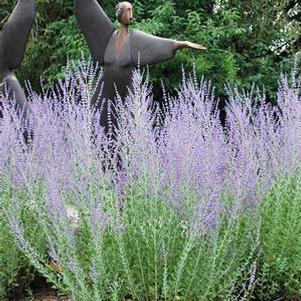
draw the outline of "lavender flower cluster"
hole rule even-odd
[[[80,65],[67,75],[65,79],[49,91],[37,94],[29,88],[31,111],[30,119],[24,123],[12,104],[5,96],[1,95],[3,117],[0,121],[0,182],[10,181],[15,187],[25,189],[34,196],[34,188],[39,183],[44,183],[47,193],[45,209],[53,220],[62,220],[67,217],[66,200],[70,201],[79,211],[84,207],[94,212],[91,221],[94,228],[98,225],[103,228],[108,219],[102,209],[107,192],[116,195],[116,214],[121,214],[126,195],[135,185],[139,194],[167,203],[181,216],[190,212],[189,225],[195,231],[206,231],[215,226],[216,218],[220,212],[233,214],[256,207],[277,176],[298,171],[301,161],[301,122],[300,79],[293,73],[290,79],[282,76],[280,80],[276,106],[266,102],[265,95],[254,88],[249,92],[242,93],[228,87],[229,100],[226,110],[227,115],[225,126],[220,123],[220,114],[212,85],[204,80],[186,79],[185,75],[175,98],[165,94],[164,112],[156,106],[151,93],[151,88],[138,71],[133,75],[134,89],[124,101],[119,101],[117,108],[119,124],[117,130],[112,130],[112,135],[106,136],[99,124],[99,113],[90,108],[90,99],[93,94],[93,86],[97,71],[90,63]],[[29,141],[24,141],[24,129],[31,134]]]

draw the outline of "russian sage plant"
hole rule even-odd
[[[2,97],[3,117],[0,121],[0,180],[11,187],[10,202],[2,211],[18,247],[36,269],[61,292],[69,294],[76,301],[120,300],[246,300],[256,291],[262,272],[262,251],[266,256],[272,251],[269,233],[274,231],[269,222],[269,209],[265,209],[266,197],[279,177],[299,173],[301,159],[301,122],[300,79],[294,77],[291,85],[284,76],[279,83],[278,106],[265,103],[264,93],[254,90],[245,94],[229,88],[229,102],[225,127],[220,122],[220,114],[212,85],[204,80],[188,79],[184,78],[175,98],[165,94],[164,113],[155,104],[150,87],[137,70],[133,77],[134,88],[125,100],[119,100],[114,113],[118,114],[118,126],[106,136],[99,124],[99,113],[91,108],[90,101],[98,72],[90,62],[70,69],[65,79],[50,90],[39,95],[31,90],[30,96],[32,113],[26,126],[32,138],[26,143],[22,134],[24,125],[6,97]],[[24,220],[24,212],[27,218],[34,221],[36,229],[44,239],[44,244],[36,244],[28,233],[28,225]],[[273,213],[277,218],[278,206]],[[296,202],[296,211],[301,208]],[[299,277],[298,271],[293,280]]]

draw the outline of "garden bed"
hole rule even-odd
[[[120,104],[120,127],[116,129],[117,139],[104,135],[99,123],[99,115],[93,113],[89,106],[93,78],[88,76],[94,73],[80,66],[79,70],[46,95],[32,95],[32,113],[34,117],[30,124],[34,139],[25,143],[23,139],[24,125],[7,100],[3,99],[3,116],[0,123],[0,297],[5,300],[7,288],[15,288],[21,281],[24,288],[30,288],[31,270],[45,278],[61,295],[74,296],[75,301],[145,301],[236,301],[299,300],[301,295],[301,121],[300,82],[281,81],[278,95],[278,107],[267,103],[261,93],[240,94],[235,89],[230,92],[226,123],[222,126],[211,85],[205,82],[188,81],[183,83],[176,99],[169,99],[164,116],[152,105],[149,88],[142,80],[139,74],[135,74],[135,94],[131,95],[127,104]],[[43,281],[32,286],[33,297],[63,300]]]

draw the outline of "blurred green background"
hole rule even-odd
[[[155,95],[159,95],[161,88],[161,77],[169,92],[178,86],[182,76],[181,66],[187,71],[191,73],[194,64],[198,78],[203,75],[206,79],[211,80],[216,87],[216,93],[220,98],[224,98],[224,84],[236,85],[242,89],[249,88],[253,82],[266,90],[269,100],[274,100],[278,77],[281,72],[289,72],[293,66],[300,67],[301,47],[301,6],[298,0],[250,0],[246,1],[230,0],[134,0],[134,15],[136,20],[132,27],[138,28],[144,31],[158,36],[201,43],[207,47],[207,51],[199,52],[188,50],[179,51],[174,60],[150,68],[151,80],[154,84]],[[36,0],[37,6],[37,15],[22,67],[18,72],[18,76],[21,81],[29,79],[35,89],[39,91],[41,78],[47,83],[53,83],[57,80],[63,78],[67,60],[76,60],[90,53],[76,23],[73,13],[73,0]],[[0,9],[0,28],[4,25],[17,1],[7,0],[1,0]],[[116,0],[99,1],[110,18],[114,22]]]

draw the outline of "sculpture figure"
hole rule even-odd
[[[17,108],[23,110],[23,116],[27,115],[29,108],[25,94],[15,74],[15,70],[19,68],[22,62],[24,55],[26,46],[35,15],[35,0],[19,0],[9,19],[0,32],[0,92],[4,92],[4,85],[8,89],[9,97],[11,98],[15,97]]]
[[[84,35],[92,56],[103,68],[103,76],[99,83],[95,93],[92,99],[92,104],[101,109],[101,118],[100,122],[107,133],[108,129],[108,102],[105,100],[110,100],[114,106],[115,102],[116,92],[123,98],[127,95],[128,89],[132,89],[132,74],[134,67],[143,66],[159,63],[171,59],[177,50],[184,48],[189,48],[199,50],[207,49],[203,46],[186,41],[178,41],[154,36],[135,29],[131,31],[128,28],[133,21],[133,8],[131,3],[127,2],[120,2],[116,7],[116,17],[120,24],[119,31],[114,28],[113,24],[103,10],[96,0],[75,0],[75,14],[80,28]],[[111,118],[113,124],[116,125],[113,114]],[[103,87],[100,96],[101,87]]]

